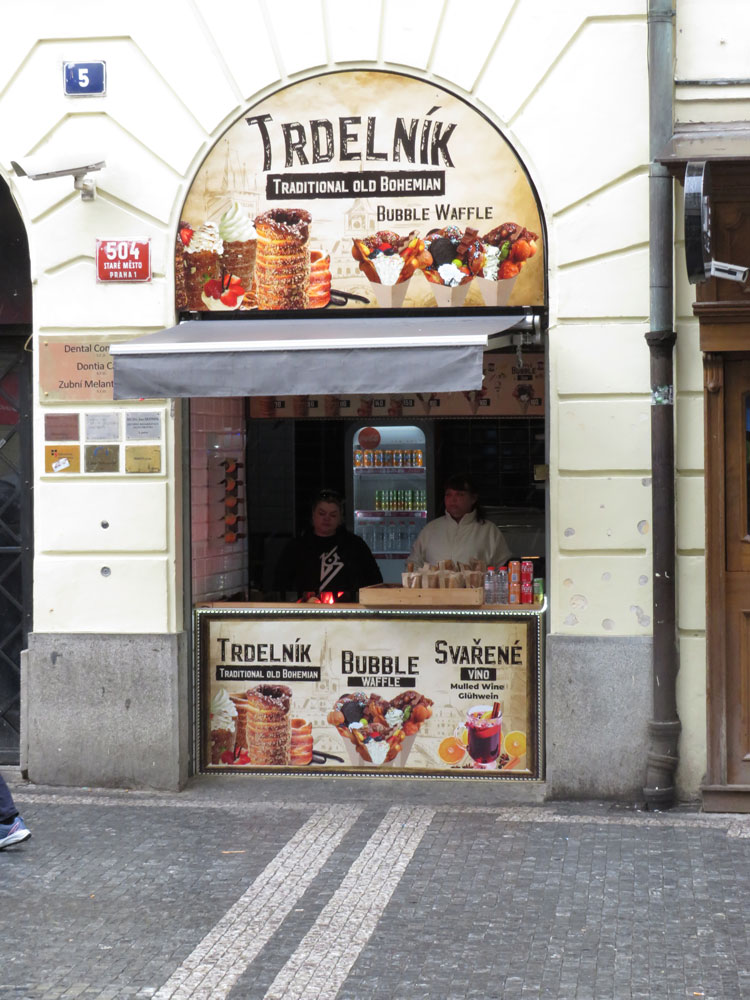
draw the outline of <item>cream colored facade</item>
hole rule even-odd
[[[549,302],[549,633],[558,636],[648,638],[652,632],[650,439],[648,220],[648,89],[646,0],[477,0],[473,3],[384,0],[362,7],[344,0],[226,0],[218,8],[207,0],[136,0],[120,5],[81,0],[72,9],[53,0],[38,0],[18,14],[14,0],[2,0],[12,22],[0,71],[0,165],[28,229],[34,290],[34,351],[42,340],[100,331],[138,335],[174,324],[173,242],[184,199],[203,158],[244,108],[285,83],[337,68],[380,67],[435,81],[469,100],[502,129],[526,165],[540,196],[547,227]],[[177,633],[189,625],[182,620],[183,587],[178,406],[163,402],[165,467],[160,477],[79,476],[64,480],[44,474],[43,423],[46,412],[96,411],[96,404],[66,407],[39,399],[35,398],[35,509],[34,632],[59,635]],[[696,797],[705,768],[705,623],[702,392],[701,359],[678,233],[676,391],[680,673],[677,692],[683,728],[678,783],[681,796]],[[704,24],[701,0],[677,0],[677,77],[692,78],[743,71],[735,26],[742,0],[713,0],[710,24]],[[13,176],[10,159],[61,149],[104,151],[96,201],[83,202],[67,177],[37,183]],[[96,284],[93,253],[97,236],[152,240],[153,281],[143,285]],[[721,92],[678,87],[674,106],[680,121],[743,117],[750,87],[738,107]],[[104,99],[70,99],[61,94],[62,61],[105,59],[109,85]],[[579,719],[582,743],[593,719]],[[99,404],[104,410],[127,410],[129,405]]]

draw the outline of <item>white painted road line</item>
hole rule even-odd
[[[323,809],[303,825],[160,989],[153,995],[155,1000],[222,1000],[279,927],[294,905],[301,897],[362,812],[362,808],[333,805]]]
[[[278,975],[265,995],[265,1000],[334,1000],[360,953],[373,933],[382,914],[435,814],[435,810],[421,807],[394,807],[389,810],[313,926]]]

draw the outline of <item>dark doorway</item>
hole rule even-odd
[[[13,764],[19,761],[20,729],[20,655],[31,627],[31,580],[33,547],[31,485],[31,354],[24,348],[31,333],[31,289],[28,244],[24,227],[7,185],[0,181],[0,223],[5,237],[0,252],[0,764]]]

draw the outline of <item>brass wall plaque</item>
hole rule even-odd
[[[161,447],[157,445],[151,446],[126,446],[125,463],[125,472],[133,474],[157,474],[161,472]]]
[[[119,473],[119,445],[109,444],[101,444],[97,445],[85,445],[84,470],[88,473]]]
[[[80,473],[80,447],[76,445],[57,445],[55,446],[45,446],[45,473]]]

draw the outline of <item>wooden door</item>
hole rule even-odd
[[[726,672],[726,782],[730,785],[750,786],[750,360],[740,360],[735,358],[724,362],[724,536],[724,612]]]

